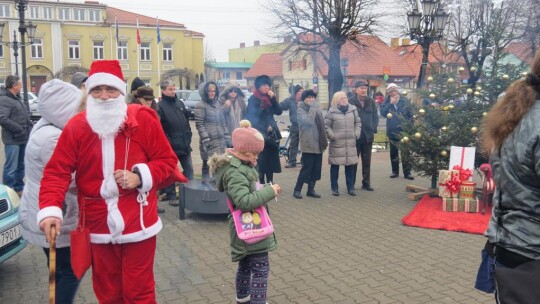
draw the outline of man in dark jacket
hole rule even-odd
[[[387,118],[387,134],[390,144],[390,154],[392,170],[391,178],[395,178],[399,176],[399,154],[398,145],[397,145],[401,138],[400,134],[402,121],[403,119],[408,120],[412,120],[412,105],[406,98],[401,96],[398,92],[398,85],[391,83],[387,86],[386,93],[388,95],[382,105],[380,111],[382,116]],[[411,180],[415,179],[411,174],[411,168],[409,163],[403,159],[403,150],[402,153],[402,163],[404,178]]]
[[[191,181],[193,178],[193,167],[191,155],[191,143],[192,133],[188,118],[188,112],[183,102],[176,98],[176,89],[174,83],[168,79],[160,83],[162,98],[158,105],[158,112],[162,127],[172,148],[179,160],[183,169],[183,175]],[[170,200],[169,204],[173,206],[177,206],[175,185],[173,184],[162,191],[166,194],[165,200]]]
[[[354,95],[349,99],[349,103],[356,107],[361,121],[361,136],[356,142],[357,154],[360,158],[362,163],[362,189],[369,191],[375,190],[371,187],[370,178],[371,155],[374,138],[374,134],[377,133],[378,122],[379,122],[377,106],[374,100],[367,95],[368,91],[368,83],[365,81],[358,81],[355,85]],[[357,164],[354,169],[353,185],[355,184],[357,169]]]
[[[292,88],[292,95],[284,100],[279,104],[283,111],[289,111],[289,117],[291,124],[289,131],[288,163],[285,166],[285,168],[292,168],[296,167],[297,158],[299,142],[299,131],[297,115],[298,104],[301,100],[301,96],[304,90],[303,86],[297,85]]]
[[[24,187],[24,156],[25,150],[33,124],[30,119],[30,114],[29,110],[20,99],[20,94],[22,87],[21,78],[15,75],[9,75],[5,80],[5,86],[0,88],[0,125],[2,129],[2,139],[5,150],[5,163],[3,169],[3,183],[7,186],[13,188],[20,196]]]

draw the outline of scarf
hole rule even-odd
[[[263,95],[259,90],[255,90],[253,94],[257,99],[261,100],[261,106],[260,104],[261,109],[265,110],[270,108],[272,105],[270,98],[270,96],[266,94]]]
[[[346,113],[348,109],[348,105],[339,105],[337,106],[338,110],[340,110],[343,114],[347,114]]]
[[[324,124],[324,120],[321,109],[317,109],[316,115],[315,118],[315,129],[316,127],[318,131],[319,143],[319,147],[321,151],[321,153],[327,148],[328,144],[328,142],[326,136],[326,132]],[[309,112],[311,106],[307,104],[304,102],[300,102],[298,105],[299,108],[301,108],[307,112]]]

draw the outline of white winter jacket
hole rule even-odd
[[[19,208],[19,218],[22,225],[22,237],[32,244],[43,247],[48,248],[49,244],[45,241],[45,237],[37,222],[37,214],[40,209],[38,199],[43,171],[53,152],[65,124],[77,113],[82,97],[82,91],[71,84],[55,79],[44,84],[40,89],[38,109],[42,117],[33,128],[25,151],[25,169],[26,183],[21,200],[21,204]],[[69,237],[69,232],[75,229],[78,222],[77,190],[73,179],[70,188],[66,195],[64,212],[64,218],[60,233],[56,240],[56,247],[60,248],[70,246]]]

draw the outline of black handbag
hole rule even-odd
[[[496,294],[497,303],[502,304],[536,304],[540,302],[540,290],[539,286],[540,278],[540,260],[534,260],[512,268],[507,267],[496,264],[495,267]]]

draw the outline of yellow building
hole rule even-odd
[[[239,48],[230,49],[228,50],[229,62],[242,63],[240,62],[249,63],[255,63],[259,58],[262,54],[280,53],[288,45],[285,43],[274,43],[262,45],[261,46],[260,41],[256,40],[258,41],[254,41],[254,45],[250,47],[246,47],[245,43],[241,43]]]
[[[183,82],[183,89],[195,89],[204,72],[203,34],[189,30],[183,24],[159,20],[159,42],[158,38],[158,19],[133,13],[118,9],[93,1],[78,3],[50,1],[29,1],[24,17],[38,27],[32,44],[26,47],[27,77],[29,91],[38,92],[41,85],[57,76],[69,81],[69,67],[79,67],[87,70],[93,61],[99,59],[119,59],[128,88],[133,78],[138,76],[156,91],[161,75],[174,74],[177,70],[180,75],[188,75],[190,79]],[[0,20],[6,22],[2,35],[4,41],[13,41],[13,31],[18,30],[19,20],[14,1],[0,1]],[[0,46],[0,79],[4,79],[7,75],[15,73],[15,57],[12,47]],[[21,53],[19,48],[18,62],[20,75]],[[139,30],[139,40],[137,36],[137,22]]]

